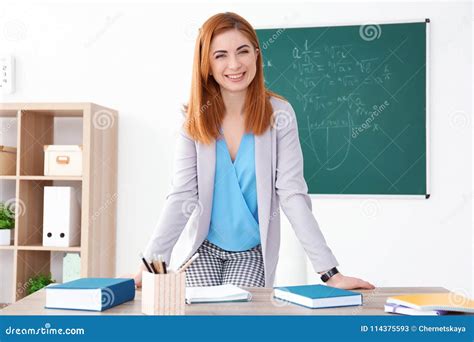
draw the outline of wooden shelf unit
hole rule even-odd
[[[17,122],[17,166],[15,175],[7,176],[0,176],[0,180],[15,181],[15,194],[16,211],[14,237],[14,244],[10,246],[0,246],[0,250],[13,251],[13,278],[11,303],[25,297],[28,280],[33,276],[50,273],[51,252],[79,252],[81,256],[81,277],[115,277],[117,176],[118,114],[115,110],[91,103],[0,103],[0,117],[15,117]],[[52,185],[54,181],[65,181],[81,188],[81,213],[80,246],[68,247],[42,247],[43,199],[44,187]],[[54,117],[71,117],[82,118],[83,176],[44,176],[44,155],[43,146],[54,144]]]

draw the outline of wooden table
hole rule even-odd
[[[252,301],[248,302],[229,303],[199,304],[186,305],[186,315],[387,315],[383,308],[387,297],[395,295],[413,293],[425,293],[448,292],[445,288],[439,287],[385,287],[372,290],[366,290],[356,291],[363,294],[363,306],[344,307],[324,309],[311,309],[274,299],[272,295],[273,290],[269,288],[247,288],[253,295]],[[141,290],[137,291],[134,300],[112,308],[103,312],[45,309],[45,290],[43,289],[1,310],[0,315],[141,315]]]

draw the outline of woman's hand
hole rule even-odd
[[[337,273],[329,279],[326,283],[327,285],[338,288],[350,290],[353,289],[374,289],[375,286],[368,282],[358,278],[353,277],[345,276],[340,273]]]
[[[136,287],[139,288],[142,286],[142,270],[140,269],[133,277],[135,284]]]
[[[120,278],[133,278],[135,283],[135,285],[138,289],[139,288],[142,286],[142,271],[146,270],[145,266],[142,264],[140,264],[138,271],[134,274],[130,274],[119,277]]]

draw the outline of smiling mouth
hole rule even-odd
[[[228,75],[226,75],[224,76],[232,81],[238,81],[242,80],[246,72],[242,72],[243,73]]]

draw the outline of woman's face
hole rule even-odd
[[[221,88],[221,91],[234,92],[238,92],[245,91],[255,76],[256,72],[256,68],[257,52],[252,43],[238,30],[229,30],[214,37],[211,42],[210,51],[210,63],[212,75]]]

